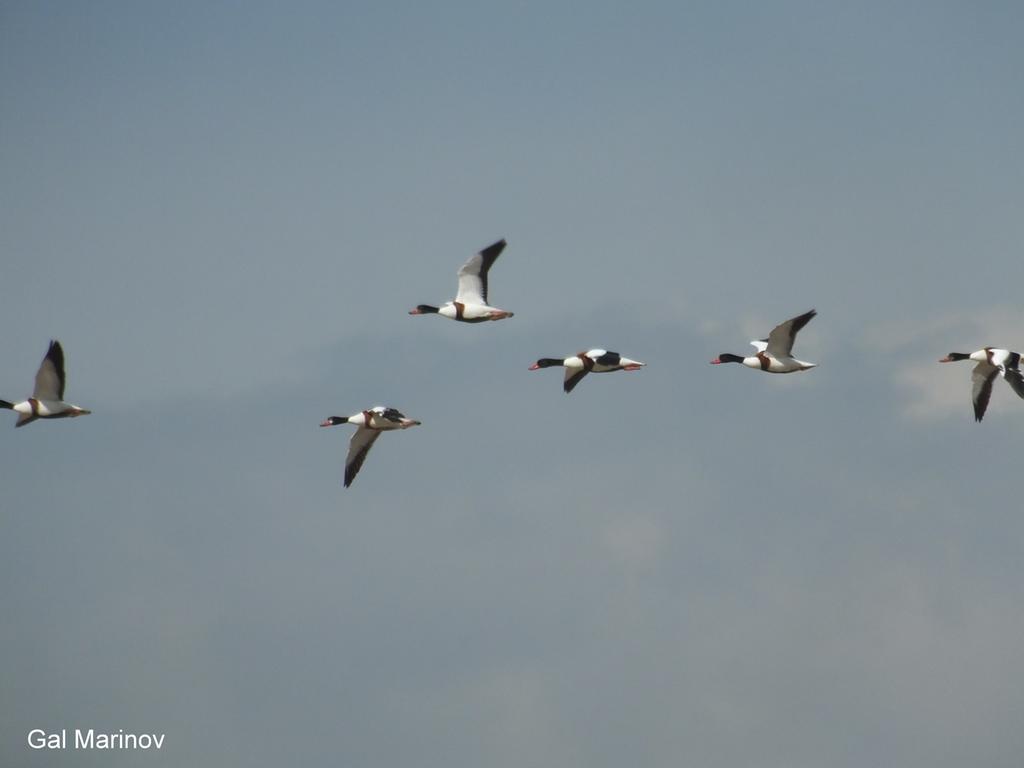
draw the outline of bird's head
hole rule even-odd
[[[742,363],[744,358],[738,355],[727,353],[723,353],[709,363],[717,365],[725,363]]]
[[[439,308],[435,306],[423,304],[421,304],[409,311],[409,315],[416,315],[436,313],[439,313]]]

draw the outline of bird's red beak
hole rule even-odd
[[[715,365],[722,364],[722,362],[720,358],[716,358],[709,362]]]
[[[947,356],[937,361],[943,363],[953,362],[952,361],[952,359],[948,356]]]
[[[529,368],[531,371],[540,369],[539,365],[535,363],[536,364],[532,364]]]
[[[322,427],[326,427],[333,426],[332,422],[329,420],[325,420],[318,426]]]

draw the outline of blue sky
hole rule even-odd
[[[1023,344],[1021,10],[1011,3],[744,3],[144,4],[117,3],[0,5],[0,305],[0,397],[25,397],[49,338],[60,338],[68,355],[68,398],[95,411],[87,419],[38,423],[2,438],[0,760],[5,765],[415,765],[1016,766],[1021,752],[1023,593],[1018,447],[1024,404],[999,385],[984,424],[972,421],[969,367],[934,363],[947,352]],[[477,327],[406,315],[411,306],[450,299],[458,266],[474,251],[503,236],[510,244],[491,272],[491,299],[516,317]],[[821,366],[808,374],[774,377],[706,363],[811,306],[821,313],[800,335],[797,353]],[[25,748],[25,733],[36,726],[167,732],[161,754],[39,754]],[[317,429],[321,419],[384,402],[424,423],[380,440],[352,488],[340,487],[349,428]],[[532,360],[602,346],[649,363],[642,372],[590,378],[566,398],[557,371],[527,372]]]

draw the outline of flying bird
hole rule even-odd
[[[713,360],[710,364],[739,363],[751,368],[771,373],[788,373],[809,370],[817,365],[799,360],[791,356],[796,334],[818,313],[813,309],[778,325],[770,333],[767,339],[751,341],[757,354],[748,357],[727,353],[722,354]]]
[[[59,341],[51,340],[48,350],[35,376],[35,383],[32,396],[24,401],[16,403],[0,400],[0,408],[13,410],[19,414],[15,427],[22,427],[38,419],[71,418],[90,414],[91,411],[63,401],[66,381],[64,354]]]
[[[564,359],[546,358],[541,358],[531,365],[529,370],[536,370],[544,368],[560,366],[566,368],[563,387],[565,393],[571,392],[580,381],[589,373],[611,372],[620,370],[629,371],[639,370],[647,364],[623,357],[618,353],[600,349],[592,349]]]
[[[488,271],[506,246],[506,241],[502,239],[485,248],[470,258],[458,271],[458,291],[455,299],[439,307],[425,304],[421,304],[409,311],[410,315],[430,314],[435,313],[454,320],[471,323],[499,320],[512,317],[514,313],[493,307],[488,304]]]
[[[995,379],[1000,373],[1019,397],[1024,398],[1024,379],[1020,370],[1021,354],[1010,350],[988,347],[971,353],[950,353],[938,362],[943,363],[965,360],[970,360],[978,362],[972,372],[972,398],[976,422],[981,422],[990,400]]]
[[[373,444],[383,431],[406,429],[420,424],[422,422],[408,418],[396,409],[382,406],[376,406],[351,416],[333,416],[320,423],[321,428],[348,423],[358,426],[351,438],[345,467],[344,486],[349,487],[361,468]]]

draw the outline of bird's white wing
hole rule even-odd
[[[60,343],[56,341],[51,341],[49,349],[36,374],[33,392],[33,397],[39,400],[54,401],[63,401],[65,382],[64,355]]]
[[[576,369],[566,368],[564,376],[563,389],[565,393],[571,392],[576,386],[590,371],[586,368],[578,368]]]
[[[750,343],[755,349],[758,353],[763,352],[767,349],[768,343],[766,340],[752,340]]]
[[[765,351],[771,356],[777,358],[784,358],[791,357],[793,344],[797,333],[817,314],[813,309],[808,312],[777,325],[770,333]]]
[[[487,304],[488,294],[488,272],[490,268],[506,246],[506,240],[501,240],[484,249],[470,258],[458,271],[459,286],[456,301],[465,304]]]
[[[349,487],[360,470],[372,446],[381,433],[377,430],[359,427],[352,436],[346,461],[344,483],[344,487]]]
[[[981,422],[990,401],[994,381],[1000,369],[986,362],[981,362],[972,370],[972,398],[976,421]]]

